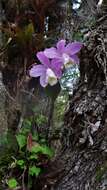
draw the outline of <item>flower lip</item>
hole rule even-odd
[[[62,56],[64,63],[64,65],[68,63],[70,60],[70,56],[68,54],[64,53],[63,52]]]
[[[57,78],[54,72],[49,68],[48,68],[46,72],[46,79],[48,83],[52,86],[56,84],[57,82]]]
[[[45,88],[49,83],[52,86],[56,84],[59,77],[60,75],[61,77],[62,72],[61,74],[61,70],[60,65],[57,69],[55,62],[56,61],[51,62],[53,61],[49,62],[50,61],[50,60],[47,62],[48,57],[47,59],[44,54],[40,53],[38,54],[40,59],[42,60],[42,64],[40,64],[36,65],[36,64],[30,69],[29,74],[32,77],[40,77],[40,82],[41,86]],[[48,64],[49,63],[49,66]]]

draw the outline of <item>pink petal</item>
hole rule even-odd
[[[57,51],[58,49],[59,53],[63,53],[65,49],[65,45],[66,41],[64,40],[60,40],[57,44]]]
[[[71,61],[73,61],[75,63],[79,64],[80,61],[77,55],[76,54],[71,56],[70,55]]]
[[[45,57],[46,55],[47,57],[52,59],[53,58],[59,58],[60,56],[61,55],[57,52],[56,48],[52,47],[53,48],[48,48],[44,50]]]
[[[54,72],[57,77],[60,78],[61,78],[62,74],[62,69],[63,63],[58,59],[53,59],[51,62],[51,68]]]
[[[37,55],[37,57],[41,63],[48,67],[50,66],[50,62],[48,58],[44,55],[44,52],[40,51],[42,52],[38,52]]]
[[[29,74],[31,77],[38,77],[42,75],[46,70],[47,69],[43,66],[45,65],[35,65],[30,69]]]
[[[41,86],[45,88],[47,86],[48,82],[46,79],[46,71],[44,74],[40,76],[40,82]]]
[[[74,43],[70,43],[66,46],[65,50],[66,48],[66,53],[71,54],[69,55],[73,55],[77,53],[81,50],[83,44],[79,42],[72,42]]]

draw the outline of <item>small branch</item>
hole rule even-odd
[[[22,187],[23,189],[21,190],[26,190],[25,184],[24,181],[26,169],[25,167],[22,175]]]

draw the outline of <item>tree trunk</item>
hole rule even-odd
[[[93,30],[87,43],[85,47],[82,49],[80,57],[80,79],[79,84],[75,87],[74,92],[69,104],[69,108],[65,115],[65,121],[61,136],[62,150],[52,163],[45,177],[43,175],[44,183],[43,188],[39,189],[64,190],[107,190],[107,46],[106,41],[107,29],[105,29],[106,23],[105,25],[106,19],[103,23],[103,25]]]
[[[0,147],[7,131],[7,122],[6,107],[5,103],[6,99],[6,91],[5,87],[3,83],[2,76],[1,68],[2,62],[2,58],[1,54],[2,56],[2,50],[0,53]],[[0,3],[0,26],[1,24],[1,19],[3,15],[3,9],[2,11],[1,1]],[[3,44],[2,39],[2,33],[0,30],[0,49],[1,49]]]

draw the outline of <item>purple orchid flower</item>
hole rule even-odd
[[[58,79],[60,79],[62,75],[61,67],[61,63],[60,61],[58,62],[57,60],[57,62],[54,60],[50,61],[44,54],[44,52],[38,52],[37,55],[37,57],[41,63],[42,64],[35,65],[30,69],[29,73],[31,77],[40,77],[40,83],[42,87],[46,87],[49,83],[52,86],[56,84],[58,81]]]
[[[66,45],[66,41],[65,40],[60,40],[57,44],[55,49],[54,47],[45,49],[44,52],[45,56],[46,56],[51,59],[52,59],[57,62],[61,62],[63,66],[64,64],[65,68],[70,66],[68,65],[71,65],[71,63],[77,63],[77,64],[79,63],[79,59],[77,55],[77,54],[80,50],[82,47],[82,43],[78,42],[68,43],[68,45]]]

